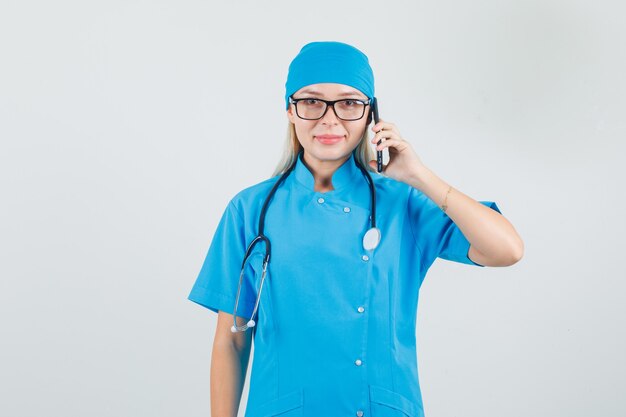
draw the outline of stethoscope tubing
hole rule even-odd
[[[243,258],[234,308],[232,332],[242,332],[256,325],[254,318],[257,312],[261,296],[263,285],[271,255],[271,244],[269,238],[264,233],[265,219],[269,204],[278,188],[286,179],[296,166],[298,158],[300,158],[302,151],[300,151],[292,164],[281,176],[271,189],[264,202],[259,216],[258,233],[256,237],[250,243]],[[260,284],[252,314],[250,319],[245,325],[237,325],[237,309],[242,285],[246,262],[253,250],[255,245],[260,242],[265,242],[265,254],[263,262]],[[371,207],[370,228],[368,231],[377,230],[376,225],[376,197],[375,186],[369,172],[355,159],[356,164],[366,178],[370,192]],[[378,239],[380,239],[380,235],[378,231]]]

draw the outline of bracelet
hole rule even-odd
[[[447,205],[447,201],[448,195],[451,191],[452,190],[452,186],[449,186],[448,190],[445,196],[443,204],[442,203],[441,208],[443,211],[445,213],[448,207]]]

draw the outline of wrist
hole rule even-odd
[[[450,192],[454,189],[450,185],[436,175],[436,174],[426,167],[425,166],[411,174],[411,186],[419,190],[427,196],[445,212],[447,212]]]
[[[409,176],[409,185],[423,192],[426,187],[431,182],[435,176],[433,172],[428,168],[424,165],[420,165],[413,169]]]

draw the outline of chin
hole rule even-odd
[[[320,149],[321,148],[314,149],[309,152],[312,156],[319,160],[324,161],[333,161],[345,158],[345,157],[349,156],[352,151],[348,148],[344,147],[334,146],[333,148],[329,147],[325,149],[324,148]]]

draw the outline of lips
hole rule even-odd
[[[314,137],[322,144],[330,145],[335,144],[343,140],[343,136],[337,135],[318,135]]]

